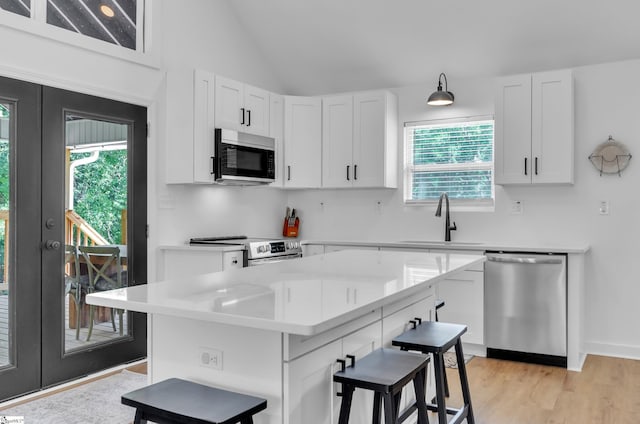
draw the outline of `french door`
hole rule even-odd
[[[122,275],[123,286],[146,283],[146,108],[115,101],[0,77],[0,246],[3,266],[0,285],[0,401],[76,378],[118,364],[144,357],[146,353],[146,318],[141,314],[91,307],[83,302],[85,293],[98,290],[88,273],[90,259],[81,256],[85,246],[107,246],[120,252],[116,266],[110,272]]]

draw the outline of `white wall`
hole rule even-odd
[[[458,231],[451,233],[454,240],[469,241],[475,240],[530,244],[590,245],[592,250],[587,259],[585,340],[589,352],[640,358],[640,331],[636,328],[640,320],[638,272],[640,253],[640,224],[637,219],[640,202],[637,186],[640,179],[640,169],[634,159],[621,176],[600,176],[587,158],[596,145],[606,140],[609,135],[626,144],[634,155],[639,154],[640,138],[637,122],[640,112],[640,84],[637,77],[640,73],[640,60],[576,68],[574,72],[575,88],[575,185],[562,187],[496,187],[496,206],[494,212],[471,212],[453,211],[452,218],[458,224]],[[434,207],[403,206],[402,186],[395,190],[320,190],[289,193],[289,203],[299,211],[302,218],[302,237],[306,239],[372,240],[443,239],[443,219],[434,217]],[[394,89],[399,97],[399,122],[466,116],[493,114],[493,81],[489,79],[451,81],[449,86],[456,96],[455,105],[445,108],[433,108],[425,106],[425,97],[435,89],[432,85]],[[510,200],[524,201],[524,215],[509,215]],[[599,200],[609,200],[611,210],[608,216],[598,215]],[[404,150],[401,144],[398,157],[403,158]]]

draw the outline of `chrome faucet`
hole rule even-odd
[[[436,217],[441,217],[443,198],[446,202],[445,207],[445,241],[451,241],[451,231],[457,230],[456,224],[454,220],[452,227],[450,224],[450,213],[449,198],[447,193],[443,192],[440,196],[437,208],[435,214]]]

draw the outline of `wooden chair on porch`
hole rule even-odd
[[[82,262],[86,264],[88,275],[88,280],[87,293],[90,293],[115,289],[127,286],[127,272],[122,269],[119,247],[113,246],[81,246],[78,248],[82,258]],[[122,337],[123,333],[123,317],[124,311],[121,309],[115,310],[111,308],[111,315],[113,330],[116,331],[115,320],[115,312],[119,317],[119,332]],[[92,334],[94,322],[95,309],[95,305],[90,305],[88,334],[86,339],[88,342]]]

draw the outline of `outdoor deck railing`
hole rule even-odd
[[[67,210],[65,216],[66,216],[65,233],[65,244],[70,244],[78,246],[84,246],[105,245],[110,243],[105,239],[83,218],[73,210]]]

